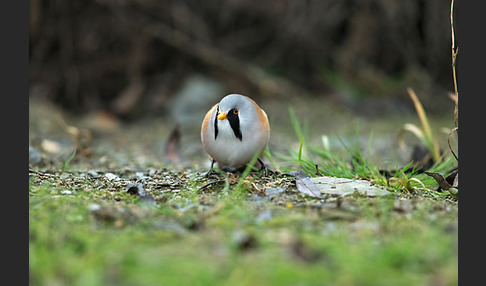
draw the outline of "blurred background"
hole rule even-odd
[[[293,0],[184,0],[170,1],[148,0],[30,0],[29,33],[30,129],[34,129],[43,115],[34,109],[34,102],[48,102],[71,114],[85,117],[89,114],[96,114],[95,129],[149,118],[167,119],[169,131],[175,125],[195,127],[195,139],[205,112],[227,93],[239,93],[251,96],[266,109],[272,122],[278,125],[280,115],[289,125],[287,105],[305,102],[314,107],[321,106],[323,112],[307,112],[305,107],[296,107],[298,115],[308,115],[310,120],[324,120],[328,122],[341,111],[345,116],[384,117],[391,115],[417,116],[406,87],[414,89],[429,115],[447,115],[452,122],[454,104],[446,95],[453,91],[451,57],[450,1],[440,0],[319,0],[315,1]],[[340,128],[338,122],[328,128]]]
[[[258,97],[320,97],[363,113],[392,112],[404,112],[413,107],[409,102],[405,87],[412,86],[430,112],[451,111],[445,94],[453,90],[450,49],[450,1],[438,0],[349,0],[345,1],[325,0],[312,1],[292,0],[230,0],[185,0],[169,1],[147,0],[102,0],[94,1],[30,0],[30,70],[30,96],[47,99],[71,111],[79,113],[102,109],[128,120],[149,114],[163,116],[168,110],[169,102],[185,88],[207,88],[219,91],[217,98],[233,91]]]

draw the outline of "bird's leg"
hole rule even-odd
[[[216,160],[212,159],[211,164],[210,170],[207,172],[207,176],[208,178],[214,175],[220,174],[219,173],[214,171],[213,168],[215,161]]]
[[[258,161],[260,164],[261,165],[260,170],[261,172],[263,169],[264,173],[264,176],[267,176],[268,174],[268,169],[261,159],[259,158],[258,157]]]

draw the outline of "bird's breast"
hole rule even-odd
[[[233,131],[227,122],[223,124],[218,125],[218,135],[216,139],[209,136],[205,138],[209,141],[205,143],[205,148],[208,154],[216,161],[225,166],[238,167],[245,165],[251,160],[256,153],[261,153],[268,143],[268,132],[263,132],[266,130],[253,130],[249,132],[242,131],[242,140],[236,137]]]

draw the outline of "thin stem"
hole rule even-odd
[[[457,101],[458,99],[458,89],[457,85],[456,68],[456,62],[458,51],[458,47],[456,47],[455,40],[454,25],[453,16],[454,4],[454,0],[451,0],[451,7],[450,16],[451,28],[452,48],[451,46],[452,52],[452,67],[453,77],[454,89],[456,98],[455,111],[454,109],[455,117],[455,126],[457,129],[458,125],[457,115],[458,111],[457,109],[458,107]]]
[[[451,0],[451,11],[450,15],[451,27],[452,47],[452,64],[453,74],[454,86],[456,97],[458,94],[456,72],[455,68],[456,66],[456,62],[458,51],[458,47],[456,47],[455,40],[454,24],[453,20],[454,0]]]

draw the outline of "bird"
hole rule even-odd
[[[269,142],[270,134],[270,127],[267,115],[263,109],[252,99],[244,95],[232,93],[225,96],[208,111],[204,118],[201,128],[201,141],[204,148],[211,158],[211,165],[210,172],[213,172],[213,166],[216,161],[220,169],[224,171],[234,172],[246,166],[253,158],[258,153],[258,161],[261,167],[266,173],[267,169],[260,157]]]

